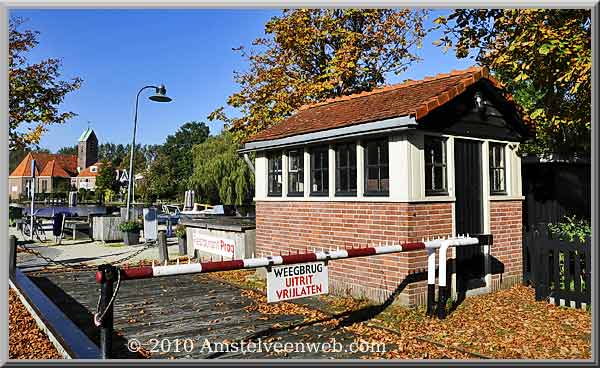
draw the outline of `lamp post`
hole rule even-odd
[[[141,88],[136,95],[136,99],[134,121],[133,135],[130,155],[129,174],[128,180],[127,201],[126,221],[130,220],[131,191],[132,187],[133,175],[133,164],[134,156],[135,140],[137,125],[138,111],[139,97],[142,91],[146,89],[154,88],[156,93],[148,98],[151,100],[157,102],[170,102],[172,99],[166,95],[166,89],[164,85],[156,86],[149,85]]]

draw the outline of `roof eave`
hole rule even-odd
[[[361,136],[417,128],[417,122],[413,116],[402,116],[389,119],[366,123],[362,123],[343,127],[294,135],[286,137],[267,140],[246,142],[243,148],[238,151],[240,153],[265,150],[312,143],[331,141],[345,138]]]

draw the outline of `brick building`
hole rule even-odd
[[[458,249],[451,251],[452,289],[466,295],[487,292],[519,282],[522,274],[521,223],[522,200],[520,162],[517,152],[520,142],[530,134],[516,107],[484,68],[472,68],[342,97],[303,107],[286,120],[253,136],[246,141],[241,153],[255,152],[256,249],[259,256],[324,248],[363,247],[389,242],[417,241],[423,238],[461,234],[492,233],[495,237],[493,246]],[[380,302],[393,295],[402,305],[424,304],[426,289],[426,252],[420,251],[335,261],[330,263],[330,290],[336,293],[369,298]]]
[[[68,192],[73,186],[76,190],[80,188],[95,189],[95,180],[98,168],[98,141],[95,133],[91,128],[87,128],[79,138],[77,155],[38,153],[29,153],[9,175],[9,198],[15,200],[28,193],[32,182],[31,169],[31,161],[35,159],[36,193]]]

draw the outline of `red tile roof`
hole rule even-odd
[[[49,176],[68,177],[75,176],[77,172],[77,155],[50,154],[46,153],[29,153],[13,171],[10,175],[15,177],[24,176],[31,176],[31,160],[35,159],[35,172],[37,176]]]
[[[261,141],[286,137],[301,134],[337,128],[402,116],[414,116],[417,120],[422,118],[434,109],[444,104],[462,92],[468,87],[484,77],[497,87],[501,84],[490,76],[487,68],[473,67],[465,70],[455,71],[426,78],[418,81],[408,81],[400,84],[392,85],[357,94],[330,99],[317,103],[301,107],[295,114],[278,124],[262,131],[249,138],[244,142]]]
[[[95,177],[98,175],[100,167],[102,166],[102,162],[96,162],[80,172],[77,176],[78,177]],[[95,172],[93,172],[91,171],[91,167],[96,165],[97,169]]]
[[[50,160],[45,166],[39,175],[40,176],[59,177],[68,178],[72,176],[72,175],[67,172],[61,165],[56,162],[56,160]]]

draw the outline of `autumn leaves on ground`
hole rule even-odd
[[[249,271],[235,271],[218,274],[218,277],[238,285],[251,286],[255,290],[246,291],[256,302],[262,313],[278,313],[299,314],[305,316],[307,321],[322,323],[324,328],[342,328],[361,336],[365,341],[383,342],[396,348],[383,354],[374,355],[373,358],[396,359],[486,359],[589,359],[591,355],[591,312],[555,306],[544,302],[535,302],[533,289],[521,285],[489,294],[468,298],[444,320],[428,318],[423,308],[409,309],[394,305],[386,308],[382,312],[363,320],[359,317],[377,308],[365,301],[331,296],[321,296],[319,302],[322,312],[292,303],[267,304],[264,295],[256,289],[263,289],[263,285],[253,279]],[[353,319],[360,322],[352,323]]]
[[[9,359],[60,359],[61,357],[46,335],[38,327],[35,321],[21,302],[16,293],[11,289],[9,292]]]
[[[591,312],[554,306],[544,302],[535,302],[532,288],[520,285],[490,294],[468,298],[443,321],[426,317],[423,308],[411,309],[393,305],[381,311],[366,301],[332,296],[322,296],[311,301],[285,302],[268,304],[264,295],[264,282],[254,278],[251,271],[231,271],[213,275],[218,278],[245,288],[242,293],[255,301],[249,308],[256,309],[265,314],[300,315],[304,317],[304,325],[311,324],[321,325],[323,329],[340,329],[358,336],[362,341],[384,343],[389,347],[385,353],[374,353],[370,358],[379,359],[589,359],[591,355]],[[9,296],[10,310],[10,359],[54,359],[61,358],[46,336],[38,327],[18,298],[12,289]]]

